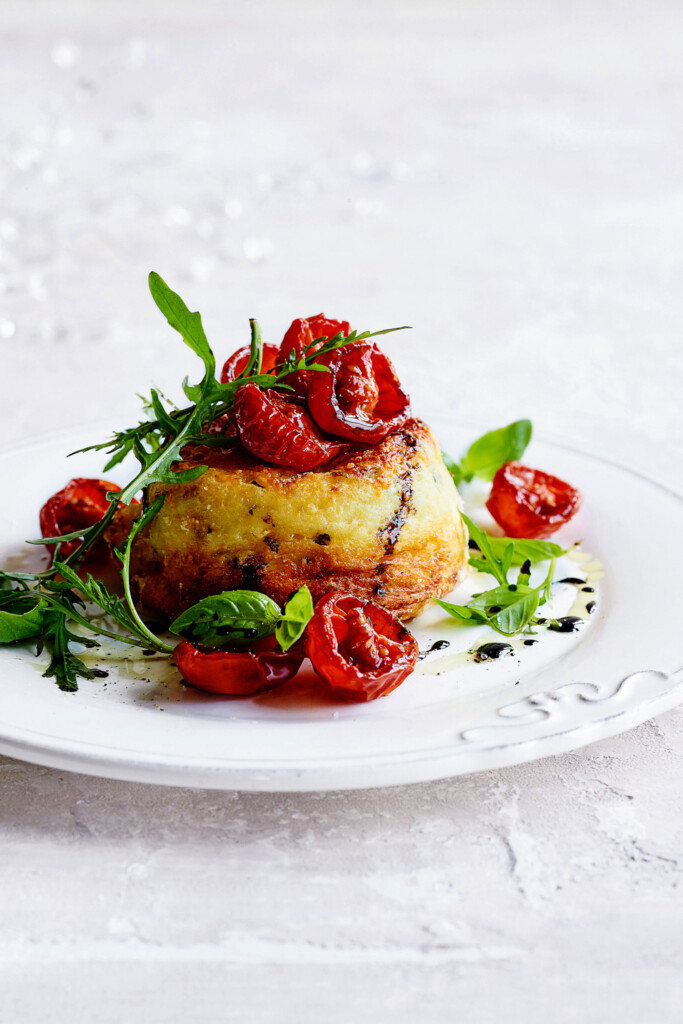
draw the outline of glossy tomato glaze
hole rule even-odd
[[[282,685],[297,674],[303,659],[303,649],[300,644],[286,652],[276,649],[275,645],[253,644],[248,648],[229,650],[220,650],[205,648],[183,640],[174,650],[173,660],[185,681],[198,689],[215,694],[241,697],[254,695]]]
[[[392,364],[383,352],[373,343],[359,343],[338,349],[321,357],[321,362],[328,367],[329,373],[316,373],[308,386],[308,409],[317,424],[333,436],[356,442],[376,443],[400,428],[410,414],[410,399],[402,388]]]
[[[582,498],[581,493],[573,486],[560,478],[517,462],[509,462],[502,465],[495,474],[486,507],[507,536],[518,538],[540,539],[549,537],[574,516],[580,507]]]
[[[316,672],[324,679],[336,694],[350,700],[369,701],[389,693],[402,683],[415,667],[419,652],[417,642],[396,616],[372,603],[347,594],[340,594],[332,592],[319,601],[306,632],[306,651]]]
[[[347,337],[351,330],[349,322],[330,319],[322,313],[311,317],[295,319],[286,332],[280,347],[275,366],[282,366],[286,359],[292,355],[301,358],[307,348],[309,353],[317,352],[323,343],[339,334]],[[292,389],[292,397],[304,402],[308,392],[309,383],[315,372],[298,371],[288,375],[283,379]]]
[[[254,455],[275,465],[304,472],[326,465],[345,448],[337,441],[325,439],[319,429],[305,410],[297,404],[282,397],[272,389],[264,390],[254,384],[246,384],[239,388],[235,400],[234,412],[238,435],[243,446]]]

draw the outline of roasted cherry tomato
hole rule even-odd
[[[331,592],[318,602],[306,632],[306,652],[316,672],[323,677],[337,694],[351,700],[368,701],[391,692],[413,671],[418,658],[418,645],[412,635],[392,613],[369,602],[349,594]]]
[[[185,640],[174,649],[173,660],[185,681],[197,688],[211,693],[238,696],[248,696],[277,687],[295,676],[303,659],[303,650],[300,643],[285,653],[276,648],[274,638],[267,638],[252,645],[251,649],[216,650],[195,645]]]
[[[333,320],[320,314],[309,318],[300,318],[293,321],[286,333],[280,346],[277,362],[280,366],[292,352],[298,360],[304,353],[304,348],[318,339],[322,339],[319,343],[313,346],[309,351],[313,352],[318,350],[324,342],[340,334],[346,337],[350,332],[349,322]],[[305,399],[312,374],[303,370],[287,375],[286,383],[294,389],[294,398]]]
[[[345,439],[377,443],[401,426],[410,412],[410,400],[403,390],[390,361],[373,343],[359,343],[345,346],[321,357],[321,361],[330,368],[330,373],[317,372],[308,383],[308,404],[311,414],[320,427],[327,432]]]
[[[254,384],[245,384],[237,390],[234,408],[239,437],[245,448],[265,461],[299,471],[308,471],[327,462],[341,451],[344,446],[324,439],[308,414],[299,406],[280,397],[271,389],[264,390]]]
[[[107,492],[120,492],[120,486],[105,480],[86,478],[74,478],[64,488],[49,498],[40,511],[40,529],[43,537],[56,537],[90,527],[101,520],[109,506]],[[74,540],[62,544],[60,552],[62,558],[68,557],[79,547],[80,541]]]
[[[491,493],[486,505],[495,520],[508,536],[519,538],[546,538],[573,517],[580,507],[581,495],[576,488],[556,477],[516,462],[509,462],[501,466],[494,476]]]
[[[220,380],[224,383],[235,380],[247,366],[250,356],[250,346],[245,346],[233,353],[225,363],[222,370]],[[264,344],[263,349],[261,372],[267,373],[274,368],[279,352],[278,346],[270,344]]]

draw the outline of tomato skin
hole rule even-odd
[[[54,537],[69,533],[81,528],[85,529],[101,520],[110,504],[106,496],[108,492],[118,492],[122,489],[117,485],[106,480],[90,478],[74,478],[62,489],[50,497],[40,510],[40,529],[43,537]],[[60,557],[65,558],[74,553],[81,544],[77,539],[63,544],[60,550]]]
[[[399,686],[415,667],[419,651],[417,643],[412,635],[391,612],[350,594],[331,592],[319,601],[305,634],[306,652],[316,672],[323,677],[337,695],[349,700],[368,701],[387,694]]]
[[[233,353],[226,361],[223,367],[220,378],[221,384],[235,380],[247,366],[251,353],[250,346],[244,346]],[[261,373],[267,373],[274,369],[279,350],[278,346],[266,343],[263,347]]]
[[[295,676],[303,659],[303,651],[300,645],[293,647],[287,652],[276,650],[214,650],[195,645],[183,640],[174,650],[173,661],[186,682],[195,687],[209,693],[234,696],[249,696],[280,686]]]
[[[538,539],[547,538],[575,515],[581,505],[581,493],[571,485],[556,477],[539,470],[533,469],[518,462],[507,462],[495,474],[490,495],[486,505],[490,513],[508,537]]]
[[[254,384],[246,384],[238,389],[235,399],[234,412],[239,436],[244,447],[262,460],[281,466],[303,472],[313,469],[324,464],[344,449],[343,445],[323,438],[311,418],[301,407],[280,397],[271,389],[264,390]]]
[[[308,386],[308,404],[311,414],[319,426],[327,432],[345,439],[378,443],[401,426],[410,413],[410,399],[403,390],[391,362],[374,343],[352,343],[321,357],[321,361],[330,368],[330,373],[316,372]]]
[[[319,343],[310,350],[315,351],[320,347],[324,340],[328,340],[340,334],[346,337],[350,332],[350,324],[345,321],[340,321],[328,318],[322,313],[312,317],[295,319],[287,330],[279,349],[279,361],[283,361],[293,352],[298,360],[303,354],[305,346],[309,345],[317,339],[324,339]]]
[[[349,322],[330,319],[323,314],[319,314],[312,317],[295,319],[287,330],[279,349],[277,363],[280,367],[292,352],[298,360],[304,353],[304,348],[319,338],[323,340],[308,350],[315,353],[325,341],[341,333],[345,338],[350,332]],[[315,371],[298,371],[290,374],[283,380],[294,389],[294,397],[303,401],[306,397],[311,377]]]

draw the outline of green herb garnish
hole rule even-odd
[[[274,600],[262,593],[248,590],[238,590],[228,591],[202,599],[175,619],[169,628],[171,632],[193,642],[211,647],[220,647],[230,644],[248,643],[275,634],[282,650],[287,651],[301,636],[313,613],[313,601],[308,587],[302,586],[286,603],[282,611]]]
[[[553,558],[557,558],[565,554],[568,550],[553,542],[486,535],[489,547],[495,557],[501,558],[508,547],[512,544],[512,559],[510,564],[514,566],[521,565],[528,561],[533,565]]]
[[[532,434],[531,420],[523,419],[514,422],[505,427],[486,433],[471,445],[459,463],[446,454],[442,453],[445,464],[457,485],[463,482],[469,482],[476,476],[486,481],[491,481],[497,471],[505,462],[519,460],[529,444]]]
[[[467,605],[457,605],[437,599],[434,601],[454,618],[466,625],[487,625],[505,636],[513,636],[534,625],[537,608],[550,600],[556,557],[565,552],[559,546],[546,542],[520,541],[510,538],[493,538],[478,528],[467,516],[462,514],[471,539],[477,546],[478,554],[470,556],[469,563],[475,568],[494,577],[498,585],[490,590],[475,594]],[[530,587],[530,567],[533,561],[539,562],[550,558],[550,565],[545,580],[537,587]],[[530,554],[524,559],[515,583],[508,582],[508,574],[512,564],[517,564],[525,545]],[[549,548],[550,552],[542,557],[540,552]],[[539,545],[538,549],[531,548],[530,545]]]

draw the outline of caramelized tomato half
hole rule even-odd
[[[292,353],[298,360],[302,357],[307,346],[312,346],[309,351],[316,352],[324,342],[340,334],[346,337],[350,332],[349,322],[329,319],[323,313],[312,317],[295,319],[287,330],[279,349],[276,365],[281,365]],[[287,375],[285,382],[294,389],[294,396],[301,400],[305,399],[312,374],[303,370]],[[313,344],[317,339],[321,339],[317,344]]]
[[[245,369],[249,362],[251,351],[250,346],[244,346],[232,354],[225,363],[221,372],[220,381],[224,383],[235,380]],[[277,346],[270,344],[264,344],[263,348],[261,372],[265,374],[274,369],[279,350]]]
[[[413,670],[418,658],[418,646],[413,636],[391,612],[352,595],[331,592],[319,601],[306,632],[306,652],[316,672],[324,678],[335,693],[347,699],[359,701],[368,701],[392,692]]]
[[[401,426],[410,412],[410,400],[402,388],[391,362],[373,342],[347,345],[320,358],[331,372],[316,372],[309,384],[308,393],[308,407],[315,421],[327,432],[345,439],[377,443]]]
[[[195,687],[210,693],[237,696],[248,696],[272,689],[285,683],[296,675],[303,659],[303,648],[298,644],[285,653],[276,648],[272,637],[254,644],[251,649],[214,650],[183,641],[174,649],[173,660],[185,681]]]
[[[64,488],[49,498],[40,511],[40,529],[43,537],[56,537],[90,527],[101,520],[110,504],[107,498],[107,492],[117,492],[121,489],[118,485],[102,479],[74,478]],[[80,541],[74,540],[62,544],[60,552],[62,558],[68,557],[79,547]]]
[[[507,536],[536,539],[548,537],[575,515],[581,505],[581,493],[571,485],[556,477],[516,462],[507,462],[496,472],[487,504],[488,510]]]
[[[343,445],[323,438],[310,416],[299,406],[278,396],[272,389],[264,390],[254,384],[246,384],[238,389],[235,399],[234,411],[239,437],[244,447],[262,460],[302,472],[308,471],[326,463],[343,449]]]

